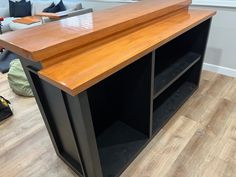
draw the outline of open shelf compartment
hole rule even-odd
[[[155,51],[154,83],[153,92],[153,113],[152,132],[153,134],[159,131],[167,122],[180,107],[192,94],[198,87],[199,84],[202,66],[206,45],[206,43],[208,32],[210,21],[206,21],[186,32],[162,46]]]
[[[153,134],[161,129],[175,113],[193,93],[197,88],[199,86],[195,82],[191,80],[192,71],[194,71],[195,70],[191,69],[183,75],[177,80],[167,89],[154,100],[153,107]]]
[[[152,100],[152,96],[150,92],[151,88],[151,80],[152,54],[150,53],[137,61],[92,87],[87,91],[88,95],[90,107],[97,145],[102,171],[104,177],[112,177],[119,176],[123,171],[142,149],[149,139],[151,130],[151,116],[150,109]]]
[[[165,91],[172,84],[186,72],[197,63],[199,63],[194,72],[195,74],[192,75],[193,79],[195,80],[198,85],[205,51],[207,37],[208,33],[207,29],[209,28],[209,21],[206,21],[186,32],[174,39],[157,49],[156,48],[155,54],[154,85],[154,98],[158,97],[161,93]]]
[[[201,56],[201,55],[196,53],[190,52],[189,52],[182,57],[178,59],[172,64],[167,68],[162,71],[155,76],[154,87],[154,96],[155,98],[160,94],[167,88],[175,81],[180,77],[190,68],[198,61],[200,60]]]
[[[129,163],[129,161],[135,157],[135,156],[145,144],[146,143],[148,139],[147,135],[146,135],[139,131],[129,126],[125,123],[121,121],[116,121],[99,136],[97,141],[98,141],[99,152],[102,166],[105,167],[104,176],[110,177],[111,176],[116,176],[114,175],[120,173],[125,164]]]

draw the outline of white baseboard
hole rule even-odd
[[[218,73],[229,76],[234,77],[236,77],[236,69],[229,68],[216,65],[205,63],[203,65],[203,69],[209,71]]]

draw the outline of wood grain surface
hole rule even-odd
[[[236,143],[236,101],[235,97],[236,89],[236,78],[229,77],[210,72],[203,71],[199,89],[195,93],[153,139],[120,177],[235,177],[236,171],[236,153],[235,149]],[[0,177],[78,177],[73,171],[62,162],[56,154],[34,99],[17,96],[10,90],[6,75],[0,74],[0,94],[11,101],[14,111],[14,116],[0,123]]]
[[[215,15],[215,11],[189,10],[185,9],[177,12],[166,17],[160,18],[149,23],[141,27],[133,28],[126,32],[117,34],[93,44],[88,45],[83,48],[76,49],[62,55],[43,61],[42,62],[44,68],[39,72],[39,76],[54,85],[72,95],[75,95],[83,91],[133,62],[148,53],[164,44],[195,26]]]
[[[191,3],[191,0],[170,0],[166,1],[162,0],[146,0],[138,2],[96,12],[73,17],[27,29],[15,31],[14,33],[5,34],[0,36],[0,45],[12,51],[25,58],[40,61],[55,55],[69,50],[102,38],[107,36],[140,24],[172,12],[187,6]]]
[[[60,15],[59,15],[56,13],[40,12],[42,13],[38,13],[34,15],[40,17],[47,17],[53,19],[60,19]]]

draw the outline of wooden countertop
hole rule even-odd
[[[69,18],[58,21],[47,23],[40,26],[22,30],[15,31],[14,33],[5,34],[0,36],[0,45],[3,46],[25,58],[36,61],[40,61],[53,56],[59,53],[61,53],[102,38],[115,33],[156,18],[174,11],[189,5],[192,0],[143,0],[143,1],[132,3],[114,8]]]
[[[21,30],[0,36],[0,45],[15,52],[25,58],[35,61],[39,61],[42,65],[42,69],[38,73],[41,78],[72,95],[76,95],[135,61],[141,57],[157,48],[202,22],[212,17],[216,11],[198,10],[188,10],[190,0],[170,0],[166,2],[165,0],[144,0],[144,1],[123,6],[95,13],[91,13],[76,17],[74,17],[25,30]]]
[[[99,42],[86,47],[71,51],[71,52],[66,55],[55,57],[54,60],[49,60],[42,63],[45,68],[39,72],[39,76],[70,94],[75,95],[83,91],[133,62],[148,53],[197,25],[213,16],[216,12],[212,11],[192,10],[183,10],[168,17],[163,17],[163,19],[159,19],[143,26],[138,29],[131,29],[122,34],[118,34]]]

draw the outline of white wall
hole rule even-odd
[[[101,1],[97,0],[98,1],[94,0],[95,1],[91,0],[79,0],[80,3],[81,1],[83,8],[93,8],[94,11],[97,11],[106,9],[118,6],[124,5],[128,3],[132,3],[129,1],[122,1],[118,2],[114,0]]]
[[[222,69],[231,70],[232,75],[236,76],[236,8],[225,7],[201,6],[193,6],[190,8],[199,9],[210,9],[215,10],[217,11],[217,15],[213,17],[212,24],[210,32],[208,44],[206,52],[205,63],[207,63],[211,65],[207,65],[208,69],[213,69],[218,66],[218,68],[221,72]],[[214,68],[209,68],[212,64]],[[233,69],[234,71],[235,69],[234,74],[232,72]]]

